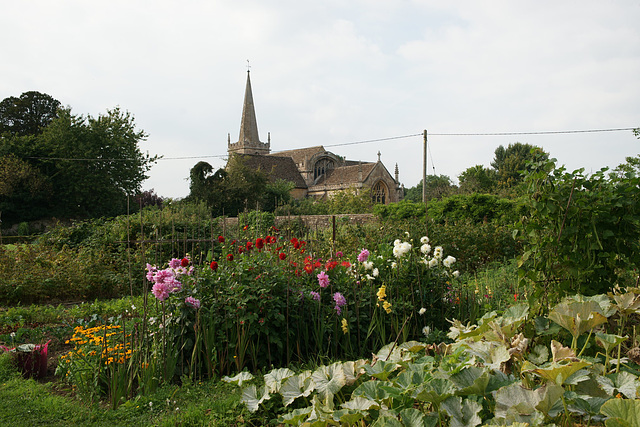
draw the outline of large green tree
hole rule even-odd
[[[274,204],[272,198],[282,192],[282,185],[274,183],[270,186],[266,174],[259,170],[252,169],[246,165],[241,155],[231,155],[225,168],[214,171],[212,166],[206,162],[199,162],[190,170],[190,193],[187,199],[205,201],[211,209],[214,216],[228,215],[235,216],[240,212],[247,210],[272,208]]]
[[[530,144],[516,142],[505,147],[501,145],[494,152],[495,156],[490,165],[496,170],[499,186],[505,188],[512,187],[522,182],[527,162],[532,161],[548,160],[548,154],[544,152],[541,148]]]
[[[426,195],[427,199],[439,199],[452,193],[456,189],[449,176],[443,175],[427,175],[426,180]],[[423,185],[421,179],[416,186],[405,190],[404,198],[407,200],[417,202],[422,202],[422,193]]]
[[[489,168],[481,165],[477,165],[464,170],[458,177],[460,190],[464,193],[481,193],[488,194],[493,192],[498,184],[497,173],[495,169]]]
[[[57,112],[60,106],[60,102],[49,95],[34,91],[30,91],[22,94],[18,97],[10,97],[6,98],[0,102],[0,134],[7,133],[20,136],[40,134],[57,116]]]
[[[22,171],[20,176],[40,184],[26,190],[0,193],[0,208],[3,220],[9,222],[26,221],[43,217],[82,218],[117,215],[126,212],[127,196],[132,196],[140,191],[142,182],[149,176],[145,175],[158,158],[143,154],[138,145],[147,135],[141,130],[136,129],[133,116],[117,108],[97,117],[73,115],[68,108],[58,108],[56,117],[39,133],[22,135],[18,132],[6,132],[0,140],[0,155],[4,159],[18,159],[20,163],[12,160],[12,167]]]

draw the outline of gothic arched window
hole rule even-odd
[[[322,158],[315,163],[314,170],[314,180],[328,172],[329,169],[333,169],[334,168],[334,164],[332,160],[328,158]]]
[[[387,187],[384,182],[378,181],[373,187],[372,195],[372,199],[374,203],[386,204],[388,193]]]

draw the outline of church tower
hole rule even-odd
[[[266,155],[270,153],[270,141],[264,143],[259,140],[258,130],[250,80],[250,71],[248,70],[241,124],[239,138],[238,142],[231,143],[229,135],[228,140],[228,154],[236,153],[241,154],[253,154]]]

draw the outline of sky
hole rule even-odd
[[[477,165],[490,166],[496,147],[518,142],[540,146],[570,171],[583,167],[587,173],[615,166],[640,153],[640,142],[631,131],[587,132],[527,135],[452,135],[640,128],[640,0],[486,0],[482,1],[436,0],[245,0],[223,1],[115,0],[105,1],[67,0],[0,0],[0,100],[34,90],[51,95],[78,115],[98,116],[117,106],[133,114],[137,127],[149,135],[140,145],[142,152],[164,156],[153,167],[142,187],[164,197],[181,198],[189,194],[189,170],[201,160],[217,168],[225,166],[228,133],[233,143],[238,140],[248,62],[260,139],[265,142],[270,131],[272,152],[319,145],[350,160],[375,161],[378,153],[392,176],[397,163],[400,181],[408,188],[417,185],[423,174],[423,129],[428,131],[428,174],[447,175],[455,182],[464,169]]]

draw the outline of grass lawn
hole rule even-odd
[[[140,396],[123,404],[117,410],[112,410],[100,404],[88,404],[77,399],[69,389],[51,377],[38,381],[23,378],[12,365],[10,355],[1,355],[0,360],[0,425],[13,426],[200,426],[233,426],[266,424],[269,420],[260,420],[248,412],[240,402],[239,388],[216,380],[200,383],[185,383],[181,385],[162,387],[150,396]]]

